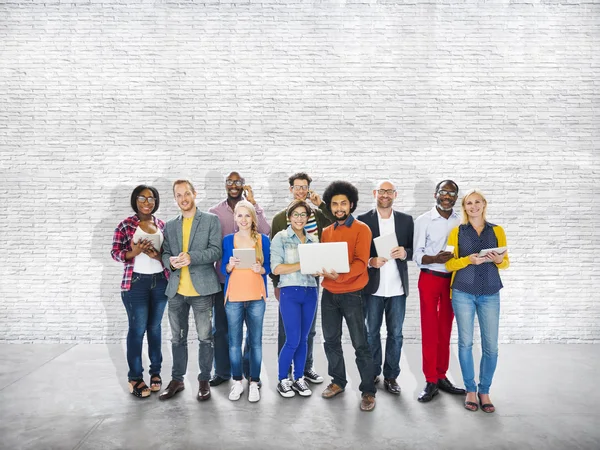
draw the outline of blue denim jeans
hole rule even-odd
[[[382,373],[382,349],[380,331],[385,311],[387,334],[385,353],[385,358],[383,368],[383,376],[387,379],[396,379],[400,373],[400,360],[403,341],[402,329],[405,316],[406,302],[406,296],[404,295],[389,297],[384,297],[371,295],[366,299],[367,309],[366,317],[367,329],[367,336],[374,363],[374,377]]]
[[[491,295],[472,295],[453,288],[452,293],[452,303],[457,324],[458,334],[459,360],[465,386],[467,392],[477,392],[488,395],[497,363],[498,353],[498,340],[500,305],[500,299],[499,292]],[[482,356],[480,363],[479,382],[478,387],[475,382],[474,364],[472,351],[474,328],[474,318],[476,312],[481,334]]]
[[[342,319],[345,319],[355,353],[357,365],[361,379],[359,390],[363,393],[375,394],[376,390],[374,382],[373,361],[366,334],[365,320],[363,304],[363,297],[360,291],[340,294],[334,294],[323,288],[321,307],[322,328],[324,336],[324,348],[328,363],[328,373],[332,378],[332,382],[345,389],[347,383],[344,359],[341,340],[342,334]]]
[[[289,286],[281,288],[280,294],[279,309],[286,335],[285,343],[279,353],[278,370],[278,380],[287,378],[292,360],[294,364],[294,380],[303,377],[307,357],[308,337],[311,329],[314,325],[314,320],[317,309],[317,302],[318,292],[316,287]]]
[[[312,369],[314,363],[313,352],[315,337],[317,334],[317,308],[315,308],[315,313],[306,341],[306,360],[304,363],[304,371]],[[279,323],[277,335],[277,354],[280,355],[286,338],[285,331],[285,326],[283,323],[283,319],[281,316],[281,305],[280,303],[279,314]],[[288,370],[288,374],[292,374],[292,367],[290,366]],[[319,295],[317,291],[317,297]]]
[[[247,340],[249,351],[249,369],[248,378],[253,381],[260,381],[260,376],[262,360],[262,340],[263,322],[266,306],[265,302],[262,298],[261,300],[238,302],[227,302],[225,306],[228,322],[229,348],[229,356],[231,367],[231,372],[233,380],[241,380],[243,373],[242,350],[243,323],[246,322],[247,332]]]
[[[215,374],[220,377],[227,380],[231,378],[231,366],[229,356],[229,344],[227,316],[225,311],[224,296],[224,285],[221,284],[222,291],[215,295],[213,322],[214,350],[214,362]],[[248,345],[249,339],[247,335],[243,353],[243,371],[246,377],[249,377],[249,350]]]
[[[165,291],[168,283],[163,272],[155,274],[145,274],[133,273],[130,290],[121,292],[122,300],[128,314],[127,358],[129,369],[128,380],[141,380],[143,372],[142,359],[142,350],[144,334],[147,333],[148,351],[150,362],[150,375],[160,374],[162,362],[161,339],[161,322],[167,302]]]
[[[188,357],[187,339],[189,327],[189,309],[192,308],[199,341],[198,360],[200,372],[198,376],[198,381],[209,381],[213,362],[212,310],[215,295],[199,296],[184,296],[177,294],[168,301],[168,313],[172,334],[172,348],[173,358],[172,379],[178,381],[182,381],[187,369]]]

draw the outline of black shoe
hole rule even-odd
[[[423,391],[419,394],[418,401],[421,402],[427,402],[431,401],[439,392],[437,383],[427,382],[425,387]]]
[[[223,383],[228,381],[228,379],[223,378],[218,375],[215,374],[210,380],[209,383],[212,387],[218,386]]]
[[[397,379],[385,379],[384,377],[384,386],[387,391],[393,394],[398,395],[401,393],[401,389],[396,380]]]
[[[439,379],[437,385],[439,389],[450,394],[459,395],[466,395],[466,390],[461,388],[459,388],[453,385],[448,378],[443,378],[445,379]]]

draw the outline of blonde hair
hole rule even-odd
[[[486,219],[487,201],[484,195],[480,190],[476,189],[472,189],[467,191],[464,196],[461,203],[462,209],[462,223],[465,224],[469,223],[469,218],[465,206],[466,201],[471,195],[476,194],[482,198],[484,204],[483,208],[482,217],[485,223]]]
[[[262,249],[262,237],[258,230],[258,223],[256,211],[253,205],[249,201],[245,200],[240,200],[236,205],[234,211],[234,215],[236,215],[239,208],[244,208],[248,210],[250,214],[252,221],[250,233],[251,233],[251,237],[255,243],[255,250],[257,262],[258,262],[262,265],[264,261],[264,257]]]

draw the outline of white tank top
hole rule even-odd
[[[161,262],[151,258],[144,253],[142,253],[134,258],[134,273],[149,274],[161,273],[164,269]],[[141,239],[147,238],[149,236],[155,236],[158,234],[160,245],[158,251],[162,245],[164,238],[162,231],[158,229],[157,233],[147,233],[138,226],[133,237],[134,243]]]

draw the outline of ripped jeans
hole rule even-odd
[[[213,361],[212,307],[213,308],[214,295],[188,297],[177,294],[168,300],[168,314],[172,335],[172,352],[173,356],[172,379],[178,381],[182,381],[187,369],[188,359],[187,339],[189,326],[189,311],[191,306],[194,316],[199,343],[198,360],[200,372],[198,377],[198,381],[208,381],[210,378]]]

